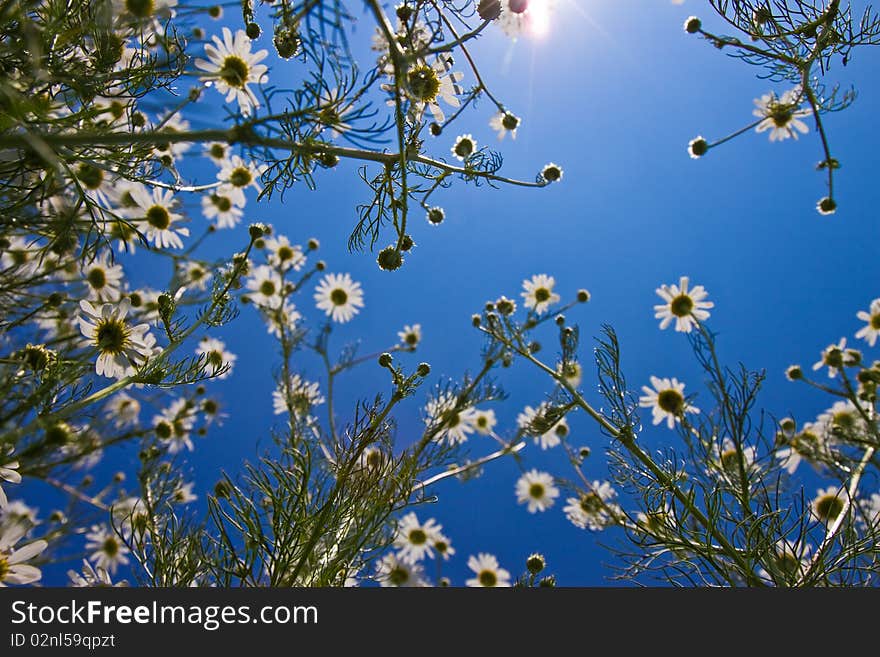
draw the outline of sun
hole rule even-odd
[[[530,35],[536,38],[543,38],[549,34],[551,27],[551,19],[552,9],[550,5],[551,0],[530,0],[529,7],[530,20],[529,23],[529,31]]]

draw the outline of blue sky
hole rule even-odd
[[[424,360],[433,366],[430,384],[478,368],[482,338],[470,325],[470,315],[501,294],[518,299],[522,280],[538,272],[553,275],[564,299],[587,287],[593,300],[568,314],[581,327],[586,396],[596,402],[589,340],[607,322],[619,333],[627,379],[636,390],[653,375],[679,377],[691,391],[701,391],[701,376],[683,336],[659,329],[653,317],[654,288],[685,275],[705,286],[716,305],[709,326],[718,333],[721,359],[769,373],[760,405],[774,413],[810,420],[827,405],[821,396],[784,380],[783,372],[790,363],[812,364],[826,345],[858,330],[855,314],[880,294],[878,287],[877,164],[866,142],[880,109],[876,54],[859,50],[846,69],[835,63],[834,77],[860,90],[854,107],[826,119],[833,151],[843,166],[837,177],[838,214],[824,218],[814,210],[825,183],[813,167],[822,157],[817,135],[771,144],[765,134],[748,133],[694,162],[685,146],[698,133],[713,141],[751,122],[754,97],[788,88],[755,78],[757,71],[681,30],[690,12],[701,16],[707,29],[720,28],[705,3],[633,0],[558,2],[550,34],[542,40],[510,40],[493,27],[472,50],[491,91],[524,120],[516,141],[502,142],[506,175],[529,179],[549,160],[564,166],[564,181],[545,189],[469,187],[460,182],[435,196],[448,217],[441,227],[430,226],[416,213],[412,233],[417,245],[400,272],[380,272],[372,254],[348,253],[345,242],[368,192],[346,164],[318,176],[318,191],[294,187],[283,200],[248,205],[246,220],[268,222],[297,242],[317,236],[329,271],[350,273],[364,287],[366,307],[354,321],[334,331],[333,344],[360,339],[365,353],[389,347],[404,324],[421,323],[425,337],[417,354],[401,356],[412,367]],[[516,503],[513,489],[520,470],[513,461],[501,461],[469,483],[444,482],[435,489],[438,501],[417,511],[442,523],[458,553],[444,571],[459,585],[467,578],[467,555],[490,551],[516,576],[530,551],[542,550],[562,586],[608,585],[613,557],[601,544],[616,537],[579,531],[564,518],[561,501],[547,513],[532,515]],[[220,334],[239,358],[233,378],[211,384],[229,415],[222,428],[196,447],[191,466],[202,499],[222,468],[233,473],[244,459],[253,459],[276,419],[271,413],[272,374],[278,362],[274,345],[254,313],[247,310]],[[553,387],[524,366],[497,373],[510,399],[494,406],[502,433],[513,434],[518,411],[540,402]],[[488,123],[493,110],[485,100],[427,148],[429,153],[447,155],[456,133],[471,132],[480,144],[499,145]],[[336,403],[344,420],[356,400],[388,389],[386,372],[367,365],[343,380]],[[594,479],[606,478],[605,440],[584,417],[571,417],[574,441],[593,449],[585,471]],[[524,465],[571,476],[561,451],[542,452],[531,446],[524,451]],[[402,445],[421,432],[422,395],[402,408],[399,437]],[[228,252],[246,240],[244,225],[211,248]],[[669,446],[673,434],[648,428],[644,435],[650,445]],[[306,376],[318,377],[317,362],[304,357],[299,361]],[[485,454],[492,446],[471,438],[472,454]]]

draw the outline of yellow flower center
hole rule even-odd
[[[410,70],[407,75],[407,80],[410,92],[413,98],[418,101],[428,103],[432,102],[436,99],[440,89],[440,81],[434,69],[426,65],[421,65]]]
[[[547,301],[551,298],[551,292],[545,287],[538,287],[534,292],[534,297],[538,303],[543,303]]]
[[[248,185],[253,181],[253,176],[247,167],[237,167],[230,173],[229,182],[234,186],[240,188],[246,187]]]
[[[331,291],[330,295],[330,299],[333,304],[337,306],[345,305],[348,299],[348,295],[342,288],[336,288]]]
[[[593,515],[600,511],[602,506],[601,499],[595,492],[589,492],[581,497],[580,503],[580,507],[586,514]]]
[[[815,504],[815,511],[821,520],[833,521],[842,511],[844,505],[842,500],[835,495],[831,494],[822,496]]]
[[[666,389],[658,393],[658,406],[665,412],[676,416],[680,416],[684,412],[685,404],[683,396],[676,389]]]
[[[479,573],[478,578],[481,585],[485,587],[495,587],[498,581],[497,576],[495,572],[491,570],[484,570]]]
[[[276,291],[276,287],[274,283],[270,280],[266,280],[261,283],[259,290],[261,294],[267,297],[270,297],[274,295]]]
[[[692,312],[694,307],[694,303],[691,297],[686,294],[680,294],[670,302],[670,311],[677,317],[684,317],[689,316]]]
[[[88,272],[87,279],[89,284],[93,289],[98,290],[104,288],[107,282],[106,276],[102,267],[95,267]]]
[[[221,79],[229,86],[241,89],[245,87],[249,73],[249,66],[244,60],[235,55],[229,55],[224,59],[223,64],[218,74]]]
[[[397,586],[403,586],[409,579],[409,572],[404,568],[400,566],[397,566],[389,572],[388,578],[391,583]]]
[[[159,230],[165,230],[170,226],[171,220],[170,214],[167,209],[159,205],[153,205],[146,211],[146,220],[150,225]]]
[[[101,548],[105,555],[112,558],[118,555],[119,551],[119,545],[115,537],[109,536],[103,543]]]
[[[769,117],[773,122],[776,127],[783,128],[793,119],[793,108],[791,105],[780,103],[771,103],[768,108],[768,113]]]
[[[153,0],[126,0],[125,5],[127,12],[138,18],[147,18],[153,15],[154,11],[154,5]]]
[[[102,353],[116,355],[123,351],[128,341],[129,331],[127,326],[123,321],[116,319],[103,319],[97,326],[94,340],[96,346]]]

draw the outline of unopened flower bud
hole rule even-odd
[[[526,562],[526,566],[528,570],[532,575],[536,575],[542,571],[543,571],[546,566],[546,561],[542,554],[534,553],[528,557]]]
[[[686,20],[684,24],[684,29],[687,33],[692,34],[699,32],[701,28],[701,21],[698,17],[694,16],[689,16]]]

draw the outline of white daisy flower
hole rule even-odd
[[[181,483],[176,487],[171,496],[171,501],[176,504],[188,504],[198,499],[198,496],[193,493],[194,483],[190,482],[191,483]]]
[[[206,361],[208,371],[215,374],[223,370],[216,378],[221,380],[229,377],[237,359],[236,355],[228,351],[224,342],[216,338],[204,337],[199,343],[195,351],[196,354],[204,356]]]
[[[427,557],[433,558],[433,545],[438,533],[442,530],[442,526],[437,524],[433,517],[422,524],[414,512],[409,512],[398,521],[397,531],[394,541],[394,545],[398,550],[398,558],[409,563],[420,561]]]
[[[259,193],[263,190],[260,185],[259,179],[267,169],[267,165],[245,162],[239,155],[233,155],[223,166],[217,174],[217,180],[223,183],[218,189],[231,199],[236,206],[243,208],[246,204],[245,190],[252,187]]]
[[[382,587],[421,587],[426,585],[422,564],[408,562],[400,559],[394,553],[389,553],[376,562],[376,578]]]
[[[825,438],[832,441],[839,435],[862,438],[867,432],[867,427],[859,410],[851,400],[842,400],[834,403],[832,407],[818,416],[815,426],[824,433]]]
[[[170,167],[184,155],[192,146],[192,142],[170,140],[163,143],[157,144],[153,149],[155,155],[165,167]],[[191,127],[189,121],[182,118],[180,114],[175,114],[169,117],[161,117],[155,128],[159,134],[164,133],[181,133],[189,131]]]
[[[103,229],[110,239],[116,241],[116,250],[121,253],[135,253],[138,245],[145,244],[141,236],[138,232],[137,224],[129,218],[127,210],[133,206],[123,206],[118,215],[113,217],[107,217],[103,222]],[[130,196],[130,192],[126,192],[126,196]]]
[[[798,87],[786,92],[780,97],[771,92],[754,101],[756,108],[752,115],[763,119],[756,127],[756,132],[762,133],[770,129],[770,141],[780,141],[790,138],[798,139],[798,132],[806,135],[809,131],[808,126],[799,119],[813,115],[812,111],[808,109],[799,110],[801,91]]]
[[[480,553],[476,556],[470,556],[468,562],[468,567],[477,575],[473,578],[466,580],[467,587],[508,587],[511,585],[510,580],[510,574],[507,570],[500,568],[497,558],[491,554],[485,553]]]
[[[86,345],[97,349],[99,354],[96,363],[96,374],[112,378],[122,378],[133,373],[154,353],[155,339],[149,332],[148,324],[131,325],[124,320],[130,309],[130,301],[124,297],[118,304],[103,304],[96,307],[84,299],[79,303],[82,313],[79,317],[80,331],[86,339]]]
[[[518,480],[515,487],[518,504],[527,504],[528,513],[543,512],[550,508],[555,502],[560,493],[559,489],[555,486],[553,477],[548,473],[532,469],[522,475]]]
[[[731,438],[725,437],[720,444],[713,444],[711,460],[712,472],[735,486],[740,485],[740,459],[735,444]],[[755,467],[757,453],[754,446],[742,446],[742,467],[747,474],[751,473]]]
[[[422,333],[420,324],[415,324],[413,325],[405,325],[402,331],[397,334],[400,340],[401,345],[410,350],[415,350],[421,341]]]
[[[128,294],[128,298],[131,304],[132,311],[132,315],[152,325],[158,325],[161,320],[159,309],[158,299],[161,293],[159,291],[147,288],[141,288]]]
[[[705,321],[710,316],[706,309],[714,307],[714,302],[705,301],[708,294],[702,285],[698,285],[689,290],[689,277],[681,276],[679,284],[663,285],[655,290],[665,303],[654,306],[656,320],[661,318],[660,329],[666,329],[674,320],[676,332],[690,332],[697,326],[697,322]]]
[[[109,573],[105,569],[98,567],[93,567],[87,560],[83,560],[83,569],[81,574],[69,569],[67,573],[70,580],[70,586],[79,588],[110,587],[117,587],[128,586],[124,580],[114,584]]]
[[[432,30],[421,20],[409,21],[405,24],[398,19],[395,34],[398,45],[402,47],[407,54],[420,52],[428,48],[434,37]],[[381,53],[377,60],[377,66],[382,73],[393,77],[394,71],[389,52],[389,43],[382,28],[377,27],[372,38],[371,49]]]
[[[563,364],[562,362],[558,363],[556,370],[568,384],[575,388],[579,387],[582,381],[583,371],[582,365],[575,361],[570,361]]]
[[[438,530],[434,533],[432,546],[444,560],[449,560],[454,555],[456,551],[451,545],[451,540]]]
[[[665,420],[669,429],[673,429],[676,423],[687,413],[699,413],[699,409],[691,405],[685,400],[684,393],[685,384],[680,382],[675,378],[661,378],[652,375],[650,379],[653,389],[646,386],[641,387],[645,394],[638,399],[640,407],[652,408],[653,422],[654,426]]]
[[[113,518],[114,525],[120,528],[123,534],[127,536],[135,532],[139,534],[143,533],[149,519],[146,505],[142,499],[138,497],[129,497],[114,503],[111,507],[111,514]]]
[[[388,458],[385,452],[380,448],[374,445],[372,445],[364,449],[358,460],[360,467],[371,475],[379,473],[388,462]]]
[[[867,323],[866,326],[862,327],[855,335],[857,339],[862,338],[872,347],[874,347],[880,334],[880,297],[872,301],[868,311],[858,311],[857,318]]]
[[[790,474],[793,474],[804,459],[811,460],[829,455],[825,436],[826,432],[819,425],[812,423],[806,423],[799,432],[785,437],[786,446],[776,449],[776,458],[780,461],[780,465]]]
[[[834,378],[837,374],[839,369],[843,366],[846,348],[846,338],[841,338],[838,343],[827,346],[822,353],[821,359],[814,364],[812,369],[815,371],[827,366],[828,370],[828,378]]]
[[[3,270],[14,271],[16,275],[25,278],[30,277],[38,271],[39,267],[38,257],[41,246],[35,240],[16,235],[8,238],[9,245],[5,248],[0,256],[0,264]]]
[[[290,392],[289,403],[297,419],[307,419],[313,407],[323,403],[325,399],[320,392],[318,383],[303,379],[297,374],[293,374],[290,379],[288,387]],[[276,415],[288,413],[288,396],[283,386],[279,386],[272,394],[273,402],[273,411]]]
[[[274,309],[269,313],[265,313],[264,316],[267,322],[267,329],[270,334],[280,339],[282,335],[282,329],[289,332],[294,330],[297,324],[301,318],[301,314],[297,311],[294,304],[287,300],[285,300],[281,308]]]
[[[781,539],[775,544],[773,553],[767,556],[773,561],[774,570],[782,576],[782,581],[776,581],[775,577],[765,568],[760,568],[758,575],[769,584],[786,584],[797,581],[808,572],[811,562],[811,546],[805,543],[791,544],[786,539]]]
[[[349,274],[326,274],[317,287],[314,296],[318,310],[322,310],[336,322],[345,323],[352,319],[364,305],[363,300],[363,294],[360,284],[352,280]]]
[[[463,162],[477,150],[477,143],[471,134],[465,134],[458,136],[454,144],[451,148],[452,155],[457,159]]]
[[[204,147],[204,153],[213,163],[222,168],[228,159],[231,153],[231,145],[225,142],[207,142]]]
[[[431,64],[422,63],[410,67],[406,74],[406,93],[412,102],[412,111],[416,119],[420,119],[425,108],[429,109],[436,123],[441,124],[445,121],[445,115],[439,104],[440,99],[455,109],[461,106],[457,95],[464,93],[464,89],[458,84],[463,78],[463,73],[451,71],[452,57],[439,57]],[[394,100],[389,100],[388,105],[394,105]],[[393,89],[393,86],[383,87]]]
[[[89,558],[95,563],[96,568],[105,570],[111,574],[115,574],[120,565],[126,565],[130,562],[127,557],[129,550],[121,539],[110,529],[104,526],[94,525],[86,535],[86,550],[92,552]]]
[[[317,103],[318,108],[316,125],[320,133],[328,129],[332,139],[336,139],[343,133],[351,130],[352,126],[346,122],[346,114],[349,114],[354,107],[354,103],[343,98],[339,88],[323,89]]]
[[[114,302],[119,300],[121,293],[123,274],[121,265],[110,263],[108,255],[104,254],[83,267],[81,271],[83,279],[87,286],[88,300],[102,302]]]
[[[490,409],[484,410],[474,409],[474,413],[472,421],[472,425],[476,432],[482,435],[491,435],[497,423],[497,421],[494,410]]]
[[[664,501],[661,507],[645,512],[638,512],[636,516],[636,524],[643,531],[653,536],[663,536],[668,535],[672,532],[679,526],[679,522],[675,515],[675,510],[668,502]]]
[[[280,273],[268,265],[260,265],[252,270],[246,282],[246,287],[250,291],[249,295],[251,299],[257,306],[265,308],[278,308],[282,303],[284,282]]]
[[[145,185],[139,185],[132,188],[130,192],[136,206],[128,211],[130,217],[134,220],[138,228],[154,246],[161,248],[183,248],[183,242],[181,237],[189,236],[189,229],[179,224],[183,221],[183,216],[174,211],[176,204],[173,191],[156,187],[149,191]]]
[[[214,220],[218,229],[233,228],[241,222],[243,215],[243,208],[234,202],[231,185],[222,185],[209,194],[205,194],[201,198],[202,213],[208,220]]]
[[[834,486],[830,486],[824,489],[819,489],[816,496],[811,503],[811,510],[814,516],[820,521],[826,523],[830,523],[834,521],[844,509],[847,492]]]
[[[195,423],[194,411],[190,401],[181,398],[176,400],[167,408],[153,418],[153,428],[157,436],[167,447],[169,453],[175,454],[183,450],[193,451],[194,447],[190,437],[190,433]]]
[[[0,484],[6,482],[16,484],[21,483],[21,475],[16,471],[19,467],[18,461],[8,461],[6,462],[0,461]],[[8,499],[3,489],[2,485],[0,485],[0,509],[4,509],[8,504]]]
[[[535,420],[543,416],[547,409],[547,404],[543,403],[536,408],[527,405],[521,413],[517,415],[517,426],[527,434],[534,438],[534,443],[540,445],[542,450],[549,449],[558,446],[569,433],[569,428],[566,419],[563,417],[551,427],[542,433],[536,433],[535,429],[532,425]]]
[[[97,205],[104,208],[110,208],[110,198],[113,193],[113,189],[118,181],[118,176],[102,168],[86,162],[82,162],[72,171],[78,182],[78,187]]]
[[[61,446],[59,450],[64,457],[73,460],[74,467],[80,469],[90,469],[99,463],[103,456],[103,443],[100,433],[89,427],[85,427],[77,430],[76,441]]]
[[[616,493],[608,482],[593,481],[591,490],[583,493],[578,498],[572,497],[566,499],[567,504],[563,509],[570,522],[579,528],[599,531],[613,523],[613,513],[617,513],[619,507],[611,502],[616,495]]]
[[[30,506],[19,500],[15,500],[8,503],[0,512],[0,529],[5,530],[6,526],[17,525],[22,525],[26,527],[32,527],[38,524],[38,509]]]
[[[251,40],[243,30],[238,30],[234,36],[229,28],[225,27],[221,30],[223,35],[222,41],[217,35],[212,37],[213,45],[207,43],[204,50],[208,60],[197,58],[195,64],[197,68],[208,73],[200,78],[208,85],[213,83],[218,91],[225,96],[226,103],[236,100],[242,114],[249,115],[255,109],[260,107],[260,102],[248,84],[261,84],[267,81],[268,67],[259,63],[269,54],[266,49],[251,53]]]
[[[177,6],[179,0],[112,0],[113,14],[121,21],[127,24],[134,23],[140,24],[153,22],[160,18],[169,18],[175,16],[172,8]]]
[[[211,272],[201,263],[196,261],[188,261],[180,264],[180,275],[184,283],[187,287],[202,291],[206,290],[212,276]]]
[[[286,271],[290,269],[297,271],[301,270],[306,262],[306,256],[300,245],[292,245],[286,236],[281,235],[277,237],[268,237],[264,238],[265,248],[268,254],[268,262],[274,267],[282,271]]]
[[[508,111],[503,112],[499,112],[490,119],[489,125],[498,133],[498,139],[503,140],[506,135],[510,134],[512,139],[516,139],[516,133],[521,121],[521,119]]]
[[[555,281],[554,277],[544,274],[535,275],[530,279],[522,281],[524,291],[520,294],[524,299],[524,304],[526,308],[532,309],[539,314],[546,312],[551,304],[556,303],[560,300],[560,296],[553,292]]]
[[[101,127],[109,128],[115,131],[129,130],[131,125],[131,119],[135,106],[135,99],[127,93],[122,86],[113,86],[101,95],[94,98],[90,104],[94,111],[94,122]]]
[[[45,540],[34,541],[14,550],[15,545],[27,532],[28,528],[26,524],[20,523],[15,523],[5,527],[0,538],[0,587],[5,587],[7,583],[17,585],[29,584],[41,580],[42,574],[38,568],[25,563],[41,553],[49,546]]]
[[[468,434],[473,433],[474,427],[475,412],[473,408],[457,409],[458,396],[452,393],[446,392],[433,399],[429,400],[425,408],[426,417],[425,422],[428,427],[438,426],[438,430],[435,436],[436,441],[441,442],[445,439],[450,445],[461,444],[467,440]]]
[[[105,417],[113,423],[117,428],[133,427],[138,425],[141,406],[139,401],[123,391],[112,396],[104,407],[105,413]]]

